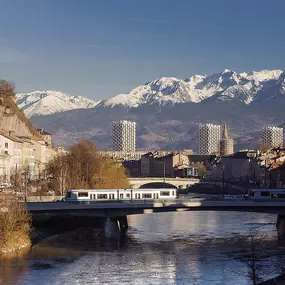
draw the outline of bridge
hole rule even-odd
[[[169,188],[175,188],[184,189],[194,184],[199,183],[200,180],[195,178],[171,178],[165,177],[167,178],[161,177],[142,177],[140,178],[129,178],[129,182],[132,188],[136,189],[143,188],[164,188],[162,187]]]
[[[49,214],[54,215],[63,215],[84,217],[89,216],[103,218],[105,234],[108,237],[112,237],[117,236],[120,231],[126,230],[128,226],[126,217],[129,215],[165,212],[196,211],[233,211],[254,212],[276,214],[278,215],[277,224],[278,235],[283,238],[285,235],[285,203],[278,201],[265,201],[239,200],[222,200],[218,201],[206,200],[199,200],[191,199],[189,200],[157,201],[152,202],[144,201],[124,202],[120,201],[112,202],[83,203],[51,202],[27,203],[27,209],[33,215]]]

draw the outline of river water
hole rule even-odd
[[[236,212],[186,212],[164,213],[137,215],[129,217],[129,229],[126,237],[119,241],[100,241],[92,243],[92,233],[88,233],[88,239],[74,246],[69,242],[42,242],[36,245],[28,252],[16,257],[0,261],[0,284],[11,285],[62,285],[95,284],[160,284],[209,284],[213,285],[232,284],[250,284],[243,274],[244,266],[233,258],[237,249],[231,242],[236,235],[247,235],[249,230],[254,227],[261,233],[266,234],[267,241],[274,248],[278,248],[278,241],[275,224],[277,215]],[[272,257],[270,264],[274,264],[276,258]],[[267,278],[276,275],[273,271]]]

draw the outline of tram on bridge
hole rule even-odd
[[[172,200],[177,198],[177,189],[175,188],[171,189],[167,188],[160,188],[158,189],[75,189],[67,190],[65,201],[90,201],[94,202],[105,201],[137,201],[144,200],[142,201],[163,200]]]
[[[250,189],[248,195],[249,199],[254,200],[261,200],[263,201],[270,200],[285,201],[285,189],[275,189],[265,188],[262,188],[258,189]]]

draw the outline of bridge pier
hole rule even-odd
[[[276,225],[279,240],[285,240],[285,216],[283,215],[278,215]]]
[[[123,234],[125,234],[128,228],[127,216],[123,216],[118,218],[110,218],[110,216],[107,216],[104,222],[104,234],[106,238],[118,238]]]

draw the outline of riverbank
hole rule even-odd
[[[31,247],[30,233],[31,229],[31,216],[27,211],[24,204],[17,202],[10,198],[1,201],[0,204],[0,256],[5,256],[22,249]]]

